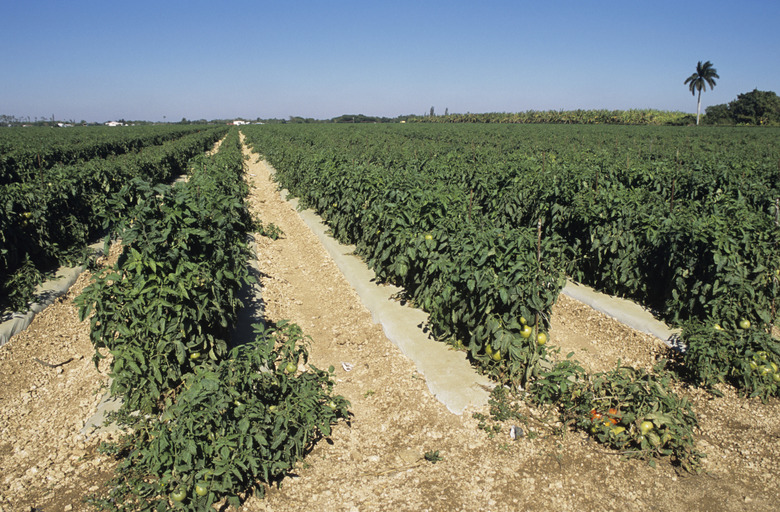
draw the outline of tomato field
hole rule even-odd
[[[698,419],[689,401],[672,390],[672,382],[687,382],[717,394],[719,384],[731,384],[744,395],[767,400],[780,395],[780,344],[775,336],[780,289],[780,151],[775,130],[691,129],[682,127],[418,125],[271,125],[242,127],[246,142],[275,168],[275,180],[328,221],[334,237],[352,245],[381,281],[402,286],[405,300],[428,312],[432,335],[462,352],[480,369],[533,405],[556,408],[559,422],[629,456],[653,461],[663,456],[688,472],[700,471],[703,454],[695,444]],[[79,258],[87,242],[103,235],[123,243],[117,264],[98,273],[78,299],[81,320],[89,319],[96,364],[110,353],[112,393],[124,401],[117,419],[133,432],[105,450],[121,459],[109,496],[94,495],[90,501],[103,508],[205,510],[218,501],[239,505],[242,495],[286,474],[338,420],[349,417],[348,401],[333,393],[333,369],[320,370],[308,363],[307,338],[299,326],[282,320],[236,348],[229,335],[242,305],[237,290],[252,281],[245,264],[253,255],[246,240],[250,232],[280,235],[249,214],[245,201],[247,188],[238,130],[212,127],[203,129],[109,132],[80,140],[1,132],[2,164],[0,268],[6,307],[22,307],[34,285],[55,265]],[[686,351],[675,361],[662,361],[651,370],[620,364],[612,371],[588,373],[572,354],[561,355],[550,332],[552,308],[568,278],[641,303],[670,324],[681,327]],[[226,135],[216,155],[201,155]],[[171,178],[188,172],[188,181],[170,186]],[[500,391],[492,399],[505,403]]]
[[[241,494],[288,471],[317,437],[329,434],[331,424],[346,414],[347,401],[331,393],[330,373],[309,365],[299,373],[298,364],[307,364],[306,338],[296,325],[283,323],[259,329],[255,340],[230,340],[230,333],[238,318],[240,288],[251,281],[246,264],[252,255],[246,239],[249,232],[264,232],[261,223],[250,216],[244,200],[248,189],[244,179],[244,160],[237,130],[230,131],[214,156],[203,156],[228,130],[211,127],[113,158],[95,158],[65,166],[41,167],[31,175],[21,165],[5,186],[3,201],[11,214],[3,228],[3,246],[5,287],[13,289],[36,284],[32,278],[20,283],[20,271],[40,278],[47,264],[65,261],[92,237],[103,234],[122,243],[122,252],[116,265],[96,275],[78,299],[81,321],[89,319],[96,367],[103,357],[111,356],[111,395],[122,398],[122,407],[113,418],[130,431],[119,443],[105,448],[110,453],[126,453],[109,498],[93,497],[93,504],[112,509],[117,502],[130,509],[166,508],[170,503],[191,510],[204,510],[221,499],[237,506]],[[183,173],[190,175],[186,181],[170,185],[171,178]],[[132,147],[132,132],[123,132],[128,147]],[[51,225],[60,229],[61,239],[52,236]]]
[[[689,469],[697,464],[692,433],[697,421],[686,401],[660,390],[671,376],[663,366],[648,374],[623,367],[608,375],[587,376],[573,358],[551,363],[554,340],[547,344],[550,312],[568,276],[608,293],[637,300],[674,325],[683,326],[682,342],[688,345],[680,377],[707,386],[727,381],[752,396],[777,396],[780,389],[774,368],[780,361],[780,344],[770,333],[777,319],[780,265],[780,157],[774,131],[729,131],[639,127],[398,126],[254,127],[246,130],[248,141],[274,166],[279,183],[324,217],[338,240],[353,244],[380,280],[403,286],[411,302],[429,312],[431,330],[438,338],[466,351],[481,368],[499,381],[527,388],[535,401],[560,404],[562,417],[587,429],[594,426],[589,412],[606,398],[621,412],[622,427],[591,430],[602,442],[646,456],[654,453],[672,455]],[[645,436],[640,426],[651,418],[664,435]]]
[[[462,344],[478,359],[489,341],[494,348],[522,360],[519,347],[525,346],[524,324],[535,326],[539,333],[546,329],[549,312],[566,276],[605,292],[635,299],[675,326],[707,325],[712,331],[710,339],[722,332],[741,333],[740,321],[747,320],[756,332],[768,332],[778,319],[780,248],[780,154],[775,131],[692,130],[667,127],[346,126],[253,128],[247,136],[276,168],[278,181],[327,218],[335,237],[353,243],[381,279],[403,285],[416,304],[430,312],[436,334]],[[744,348],[766,351],[769,341],[757,334]],[[512,378],[524,378],[509,366]],[[701,335],[689,339],[696,346]]]
[[[189,159],[211,147],[226,131],[223,127],[193,128],[143,126],[117,131],[106,127],[68,130],[40,129],[0,129],[0,209],[0,308],[18,310],[26,307],[35,286],[41,282],[46,274],[61,264],[75,262],[84,258],[86,245],[103,236],[119,218],[110,202],[126,182],[134,178],[141,178],[152,183],[164,182],[184,172]]]

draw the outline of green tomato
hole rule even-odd
[[[501,361],[502,357],[501,352],[499,351],[495,351],[492,356],[492,359],[497,362]]]
[[[288,362],[285,368],[286,372],[289,373],[295,373],[297,370],[297,365],[293,362]]]
[[[488,343],[487,345],[486,343],[485,351],[488,356],[492,356],[493,355],[493,351],[492,347],[490,343]]]
[[[750,321],[744,318],[739,321],[739,327],[743,329],[749,329],[751,325]]]
[[[525,325],[522,330],[520,334],[523,338],[528,338],[532,335],[533,331],[532,327],[527,325]]]
[[[184,489],[179,488],[174,491],[170,494],[170,498],[175,502],[182,502],[186,497],[186,493]]]
[[[198,482],[195,487],[195,491],[198,496],[204,496],[208,494],[208,490],[207,483],[203,481],[202,482]]]
[[[194,361],[199,359],[201,355],[200,352],[192,352],[189,356],[190,360]]]
[[[646,435],[651,431],[653,430],[654,426],[652,422],[650,421],[643,421],[640,425],[640,431],[641,435],[645,436]]]
[[[537,336],[537,344],[541,346],[546,344],[547,340],[547,335],[544,333],[539,333]]]

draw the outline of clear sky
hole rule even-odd
[[[732,101],[738,94],[756,89],[780,92],[780,0],[571,1],[437,0],[394,1],[134,0],[0,0],[0,64],[0,114],[103,122],[112,119],[175,121],[186,119],[302,117],[329,118],[344,114],[392,116],[427,113],[432,105],[437,112],[513,112],[530,110],[650,108],[696,112],[696,100],[682,82],[695,70],[697,61],[711,60],[721,77],[714,90],[703,93],[702,107]]]

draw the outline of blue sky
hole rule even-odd
[[[427,113],[432,105],[439,112],[512,112],[529,110],[650,108],[696,112],[696,101],[682,82],[694,71],[697,61],[711,60],[721,77],[714,90],[703,93],[702,106],[728,102],[753,89],[780,91],[780,3],[776,0],[690,1],[424,1],[253,1],[245,0],[201,1],[78,1],[0,0],[0,42],[3,77],[0,81],[0,114],[103,122],[117,118],[177,121],[181,119],[303,117],[328,118],[348,113],[387,116]]]

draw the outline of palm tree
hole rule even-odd
[[[702,90],[706,90],[706,86],[709,84],[712,90],[716,84],[714,78],[720,78],[716,70],[710,61],[706,61],[703,65],[700,60],[697,65],[696,72],[686,79],[684,83],[689,85],[689,89],[693,96],[698,89],[697,114],[697,125],[699,125],[700,112],[701,108],[701,94]]]

